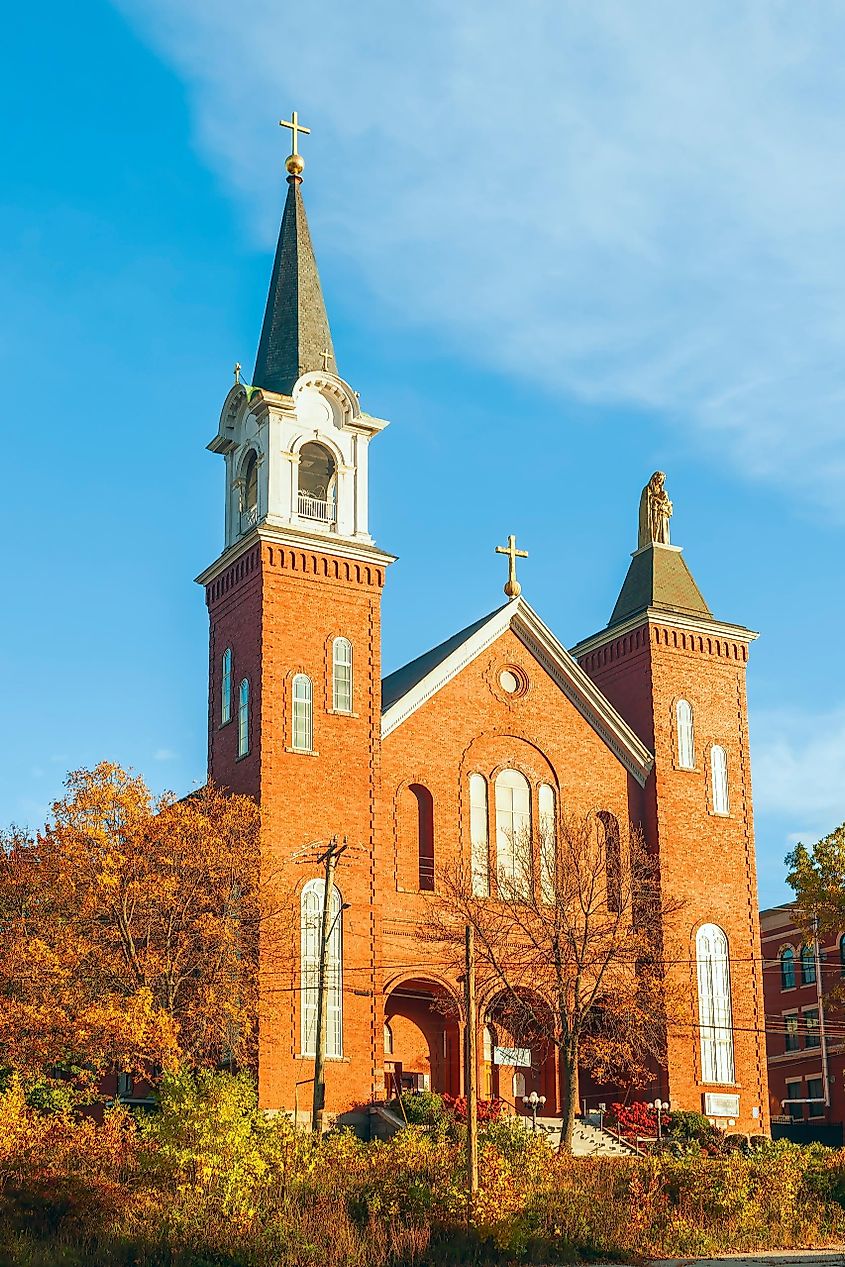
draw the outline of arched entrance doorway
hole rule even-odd
[[[546,1037],[551,1028],[545,1015],[543,1001],[526,993],[524,1007],[507,994],[501,993],[492,997],[482,1009],[481,1060],[479,1087],[481,1098],[499,1098],[509,1103],[518,1114],[525,1115],[529,1113],[522,1100],[533,1091],[547,1098],[542,1113],[545,1117],[560,1113],[558,1088],[556,1047]]]
[[[388,1098],[392,1098],[402,1090],[427,1090],[454,1095],[460,1094],[461,1074],[461,1051],[458,1010],[455,999],[444,985],[421,977],[401,981],[390,989],[385,1000],[384,1047],[385,1088]]]

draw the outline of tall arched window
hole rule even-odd
[[[804,945],[801,949],[801,979],[803,985],[812,984],[816,983],[816,965],[815,950],[813,946],[809,945]]]
[[[434,890],[435,869],[433,800],[431,792],[421,784],[413,784],[408,788],[416,800],[418,868],[418,886],[420,890],[430,891]]]
[[[794,988],[796,984],[795,961],[794,950],[790,947],[785,947],[780,954],[781,986],[782,990],[790,989]]]
[[[238,704],[238,756],[245,756],[249,750],[249,682],[246,678],[240,682]]]
[[[470,822],[472,883],[473,895],[481,897],[488,897],[490,893],[488,793],[487,781],[482,775],[475,773],[469,776]]]
[[[696,942],[702,1081],[706,1083],[733,1083],[735,1075],[728,941],[722,929],[712,923],[699,927]]]
[[[555,792],[550,784],[540,784],[538,791],[540,890],[542,902],[550,903],[554,902],[557,882],[557,845]]]
[[[336,468],[333,456],[324,446],[314,442],[308,442],[301,447],[299,454],[298,487],[298,515],[303,518],[332,523],[335,519],[335,486]]]
[[[490,1025],[485,1025],[483,1029],[482,1038],[482,1058],[485,1063],[493,1063],[495,1042],[493,1032]]]
[[[292,688],[292,747],[297,751],[311,752],[313,748],[313,696],[311,679],[306,674],[296,674],[293,679]]]
[[[352,646],[350,641],[344,637],[334,639],[333,645],[332,666],[333,709],[338,712],[352,712],[352,687],[353,683],[352,668]]]
[[[394,1049],[394,1039],[392,1027],[386,1020],[384,1023],[384,1053],[387,1055],[393,1055]]]
[[[495,794],[497,845],[497,876],[502,896],[506,898],[523,892],[526,883],[531,852],[531,820],[530,789],[528,781],[519,771],[505,769],[498,774],[495,784]]]
[[[686,699],[678,699],[676,706],[677,740],[678,748],[678,764],[681,768],[693,769],[695,762],[693,716],[692,707]]]
[[[615,816],[605,811],[599,811],[597,817],[602,826],[605,861],[606,898],[608,910],[617,914],[622,912],[622,865],[619,823]]]
[[[320,947],[322,930],[325,883],[323,879],[313,879],[304,886],[301,898],[301,1030],[300,1034],[301,1054],[311,1057],[315,1054]],[[327,1001],[326,1055],[340,1057],[342,1052],[342,901],[338,889],[334,887],[328,915],[330,932],[328,946],[326,984]]]
[[[249,452],[241,470],[241,486],[240,527],[242,534],[258,522],[258,465],[257,454],[253,451]]]
[[[720,745],[713,745],[711,749],[711,769],[712,807],[715,814],[725,815],[729,814],[729,799],[727,761],[725,750]]]
[[[231,647],[227,647],[222,656],[221,699],[221,725],[226,724],[231,720],[232,712],[232,652]]]

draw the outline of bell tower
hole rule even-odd
[[[381,698],[380,600],[390,556],[375,547],[368,525],[368,445],[388,424],[362,411],[358,395],[339,374],[301,191],[304,162],[297,149],[298,120],[293,114],[294,146],[287,162],[287,190],[252,383],[236,381],[228,393],[210,449],[225,462],[224,548],[198,579],[205,589],[210,622],[208,742],[210,777],[220,786],[252,796],[261,803],[264,854],[298,904],[302,888],[321,874],[307,847],[337,835],[350,841],[335,883],[342,902],[342,938],[356,953],[355,993],[339,995],[326,1079],[326,1106],[371,1098],[376,1067],[374,995],[365,970],[376,962],[373,904]],[[303,991],[287,989],[261,1007],[258,1092],[264,1108],[292,1105],[297,1083],[313,1071]],[[289,981],[297,962],[264,964],[271,979]]]

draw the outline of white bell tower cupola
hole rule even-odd
[[[236,368],[236,381],[224,404],[217,435],[208,447],[226,458],[226,548],[232,547],[255,530],[313,536],[373,546],[368,527],[368,451],[370,440],[388,423],[362,413],[357,394],[338,376],[332,340],[300,187],[304,163],[296,148],[296,128],[293,153],[287,159],[287,192],[252,384],[241,383]]]

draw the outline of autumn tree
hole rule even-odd
[[[630,825],[623,837],[613,816],[563,813],[556,833],[550,820],[508,842],[491,892],[487,881],[461,860],[443,869],[430,921],[422,931],[450,954],[456,970],[461,969],[465,925],[474,928],[479,981],[500,991],[499,1007],[514,1038],[558,1048],[563,1076],[563,1119],[560,1148],[570,1150],[577,1106],[579,1062],[591,1069],[601,1080],[636,1084],[653,1078],[653,1066],[665,1056],[667,1011],[679,1002],[661,971],[661,946],[665,923],[680,906],[662,895],[654,859],[648,854],[638,829]]]
[[[787,879],[795,894],[795,911],[797,919],[810,942],[818,935],[839,934],[845,927],[845,822],[809,848],[800,842],[785,858],[788,869]]]
[[[231,1063],[245,1066],[254,1062],[258,1005],[258,939],[289,937],[281,901],[272,877],[262,875],[259,848],[259,811],[253,801],[208,786],[180,801],[169,794],[154,798],[141,779],[110,763],[68,775],[65,796],[54,804],[48,825],[33,839],[15,830],[7,834],[0,856],[0,1052],[5,1063],[32,1074],[49,1067],[78,1065],[93,1078],[105,1068],[144,1069],[187,1063],[195,1067]]]

